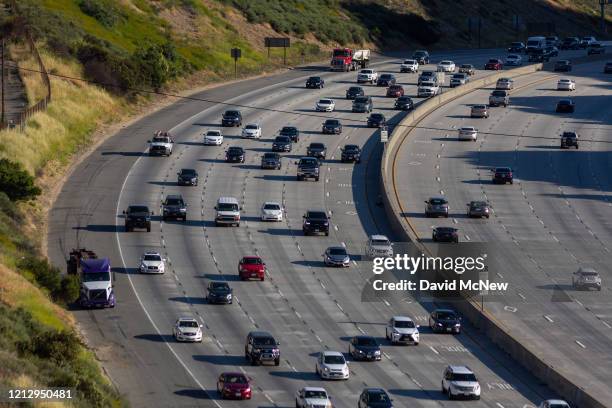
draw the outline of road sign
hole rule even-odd
[[[388,142],[388,130],[386,129],[384,129],[380,131],[380,138],[381,142],[385,143]]]
[[[241,49],[239,48],[232,48],[231,51],[231,57],[235,60],[241,58]]]
[[[271,48],[274,47],[280,48],[283,47],[290,47],[290,38],[286,37],[265,37],[264,41],[265,43],[265,47]]]

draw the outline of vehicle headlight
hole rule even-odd
[[[226,297],[228,300],[232,298],[232,294],[228,294]]]
[[[456,323],[455,326],[456,327],[460,327],[460,323]]]
[[[252,350],[254,351],[252,352],[256,353],[260,353],[261,351],[261,349],[256,348]]]
[[[327,367],[325,367],[323,368],[325,372],[329,372],[329,368]]]
[[[186,212],[186,209],[182,208],[181,207],[180,212]]]
[[[438,322],[437,324],[436,322],[436,326],[442,326],[442,323]]]
[[[478,392],[479,390],[480,392],[480,385],[478,384],[476,384],[474,388],[474,390]]]
[[[364,354],[364,351],[359,349],[357,349],[358,353],[360,354]]]
[[[377,350],[373,353],[376,355],[380,355],[381,353],[381,351],[379,350]]]

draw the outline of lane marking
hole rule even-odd
[[[586,349],[586,346],[578,340],[575,340],[575,341],[578,345],[584,349]]]

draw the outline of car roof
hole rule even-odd
[[[226,203],[237,204],[238,202],[238,200],[236,198],[232,197],[219,197],[217,201],[219,203]]]
[[[323,350],[321,354],[324,356],[344,356],[343,353],[342,353],[338,351],[333,351],[325,350],[324,352]]]
[[[393,320],[398,321],[411,321],[413,320],[409,317],[405,316],[393,316]]]
[[[436,230],[445,231],[457,231],[457,229],[453,227],[441,226],[439,226],[434,228]]]
[[[346,251],[346,248],[342,246],[331,246],[326,249],[330,250],[337,249]]]
[[[280,207],[280,203],[271,201],[266,201],[268,202],[264,202],[263,205],[268,205],[272,204],[275,205],[279,205]]]
[[[455,310],[451,309],[443,308],[438,308],[440,309],[436,309],[432,312],[436,312],[436,313],[440,312],[449,313],[457,314]]]
[[[593,273],[597,273],[597,272],[594,268],[590,267],[580,267],[578,270],[578,272],[583,273],[581,272]]]
[[[243,256],[243,259],[261,259],[261,257],[256,255],[246,255],[248,256]]]
[[[368,393],[372,392],[381,393],[385,393],[386,395],[386,391],[382,388],[380,388],[374,387],[364,388],[363,392],[368,392]]]
[[[321,212],[326,213],[326,211],[322,209],[309,209],[305,212],[309,213],[314,212]]]
[[[441,196],[433,196],[428,199],[430,200],[442,200],[447,201],[447,199],[445,197]]]
[[[322,391],[326,393],[328,392],[324,389],[326,388],[318,387],[304,387],[303,390],[306,391]]]
[[[568,403],[566,401],[558,399],[552,399],[544,401],[549,404],[564,404],[568,405]]]
[[[473,372],[469,367],[465,366],[454,366],[452,365],[448,367],[453,373],[462,374],[473,374]]]
[[[176,320],[181,321],[193,321],[197,322],[197,319],[193,318],[194,317],[190,317],[182,316],[184,317],[180,317]]]
[[[388,240],[388,238],[384,235],[376,234],[378,235],[374,235],[370,236],[370,239],[373,240]]]
[[[184,172],[196,172],[196,170],[191,168],[183,168],[179,171]]]
[[[183,199],[182,195],[178,194],[171,194],[166,196],[166,199],[181,199],[181,200]]]
[[[220,375],[228,376],[226,375],[235,376],[240,376],[244,377],[248,379],[248,376],[240,372],[237,372],[234,371],[230,372],[224,372]]]

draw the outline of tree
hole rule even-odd
[[[41,189],[34,184],[34,178],[26,171],[22,167],[19,163],[12,162],[7,159],[0,159],[0,191],[2,191],[13,201],[24,201],[32,199],[41,194]]]

